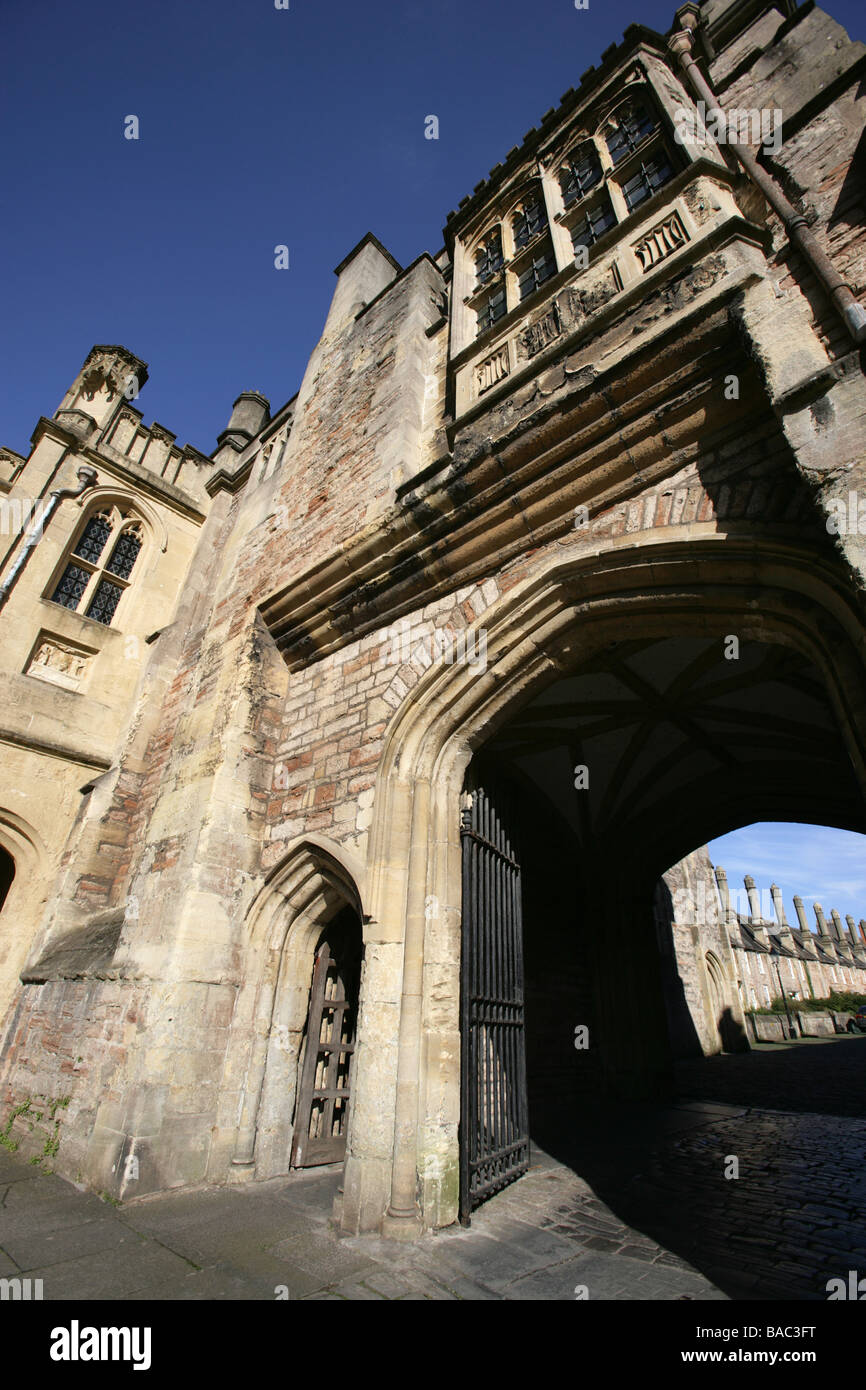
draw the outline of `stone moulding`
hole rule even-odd
[[[471,582],[488,570],[492,553],[502,561],[525,545],[528,525],[537,540],[572,530],[574,504],[591,500],[594,511],[611,507],[635,489],[635,467],[623,453],[618,464],[603,463],[604,473],[594,472],[591,460],[598,449],[607,460],[612,424],[601,394],[607,381],[624,366],[615,358],[601,375],[579,357],[566,358],[570,339],[562,335],[562,358],[542,376],[543,398],[534,386],[525,410],[519,400],[513,422],[503,427],[495,445],[484,422],[465,434],[464,456],[476,435],[481,443],[464,462],[458,456],[426,486],[405,494],[387,516],[355,537],[350,549],[319,562],[261,603],[261,615],[289,666],[295,668],[338,648],[352,638],[396,620],[407,611],[425,576],[428,590],[432,572],[437,592]],[[641,393],[639,406],[629,425],[629,450],[649,449],[654,461],[643,468],[643,486],[670,474],[670,463],[652,451],[659,432],[654,398],[670,391],[674,377],[681,393],[688,378],[700,371],[700,354],[731,339],[724,306],[720,304],[714,321],[707,314],[706,294],[721,277],[725,282],[725,302],[746,284],[759,279],[760,252],[751,240],[743,247],[745,225],[720,229],[734,239],[731,253],[715,254],[708,272],[683,294],[683,311],[674,315],[658,312],[658,331],[628,342],[623,352],[645,371],[651,354],[653,384]],[[543,496],[534,490],[530,505],[514,506],[541,473],[550,480]],[[476,515],[475,497],[486,499],[486,522],[482,528]],[[544,430],[544,450],[532,446],[533,431]],[[685,333],[693,335],[685,364],[682,346]],[[623,314],[628,308],[623,294],[611,300]]]

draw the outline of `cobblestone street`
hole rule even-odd
[[[331,1205],[340,1180],[340,1170],[312,1170],[258,1185],[169,1193],[117,1208],[8,1154],[0,1154],[0,1277],[42,1279],[45,1300],[272,1300],[281,1294],[293,1300],[610,1300],[827,1299],[827,1279],[866,1272],[866,1119],[863,1115],[866,1038],[830,1040],[689,1064],[681,1073],[680,1090],[691,1092],[672,1105],[584,1106],[578,1142],[534,1148],[531,1172],[476,1211],[469,1230],[453,1227],[409,1245],[367,1237],[338,1239],[330,1224]],[[760,1080],[778,1108],[751,1104]],[[737,1158],[739,1176],[725,1178],[731,1156]],[[860,1115],[817,1112],[844,1106]]]

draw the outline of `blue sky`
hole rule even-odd
[[[209,453],[239,391],[257,387],[277,407],[295,392],[324,320],[334,285],[333,268],[369,229],[404,263],[440,247],[446,215],[635,20],[664,32],[672,22],[675,0],[591,0],[585,11],[566,0],[290,0],[289,11],[276,10],[272,0],[149,0],[141,6],[106,0],[3,0],[0,10],[5,75],[0,93],[4,214],[1,224],[3,354],[0,382],[0,442],[25,453],[38,416],[53,412],[93,343],[121,343],[149,363],[151,377],[138,402],[147,423],[154,419]],[[862,838],[810,827],[772,826],[741,829],[710,847],[737,883],[745,872],[781,882],[788,907],[793,893],[866,916],[866,859]],[[866,36],[861,0],[829,0],[829,11],[854,37]],[[424,140],[424,121],[430,113],[439,117],[439,140]],[[276,244],[289,246],[290,270],[274,270]],[[139,140],[123,139],[124,117],[139,117]]]
[[[210,453],[240,390],[257,387],[277,406],[294,393],[324,320],[334,283],[333,268],[368,230],[374,231],[402,264],[440,247],[447,214],[634,20],[665,32],[676,5],[653,0],[590,0],[586,11],[567,0],[294,0],[278,12],[272,0],[149,0],[141,6],[106,0],[3,0],[0,15],[5,64],[0,106],[3,130],[2,309],[5,354],[0,375],[0,441],[24,453],[39,414],[52,414],[93,343],[122,343],[150,364],[151,378],[138,403],[145,415]],[[832,14],[854,31],[865,29],[854,0],[831,0]],[[140,139],[123,139],[124,116],[139,116]],[[289,246],[290,270],[274,270],[276,244]],[[424,117],[439,116],[440,139],[424,140]]]
[[[792,925],[798,924],[792,900],[795,893],[803,898],[810,927],[815,928],[813,901],[820,902],[828,919],[832,908],[838,909],[843,921],[849,912],[857,922],[866,917],[866,836],[821,826],[786,823],[760,823],[741,828],[711,842],[708,848],[712,862],[725,868],[731,890],[743,890],[743,877],[751,873],[759,890],[768,891],[773,881],[781,887],[787,918]]]

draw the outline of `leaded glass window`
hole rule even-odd
[[[106,626],[111,623],[140,553],[143,543],[140,523],[119,507],[114,506],[89,518],[69,553],[69,557],[58,582],[44,597]],[[106,560],[106,550],[112,535],[115,540]]]
[[[602,175],[602,168],[599,156],[594,146],[586,145],[570,154],[559,173],[564,205],[568,208],[583,197],[600,182]]]
[[[648,198],[673,177],[673,169],[667,153],[663,150],[659,150],[653,156],[642,161],[638,169],[621,186],[629,211],[633,210]]]
[[[524,299],[537,290],[539,286],[556,273],[556,264],[552,247],[549,243],[541,249],[519,276],[518,283],[520,299]]]
[[[89,520],[73,552],[90,563],[97,564],[112,529],[111,519],[103,514],[99,514]]]
[[[519,249],[528,244],[533,237],[546,228],[547,222],[543,201],[539,195],[533,195],[514,216],[513,223],[513,231],[515,248]]]
[[[606,132],[605,138],[614,166],[618,163],[637,147],[645,137],[657,128],[658,122],[645,104],[632,104],[619,111]]]
[[[494,276],[503,266],[503,257],[501,237],[501,233],[497,230],[488,236],[479,248],[476,254],[476,272],[478,285],[484,284]]]
[[[122,532],[105,567],[108,572],[121,578],[128,579],[141,548],[141,541],[135,530],[127,529]]]
[[[86,616],[106,625],[110,624],[123,591],[122,587],[107,580],[102,580],[98,583],[95,595],[87,609]]]
[[[484,332],[506,313],[506,297],[504,285],[500,285],[484,302],[477,311],[477,331],[479,335]]]
[[[74,610],[78,607],[79,602],[90,580],[92,572],[74,564],[69,564],[64,571],[60,581],[52,595],[52,601]]]
[[[582,219],[573,226],[572,233],[572,242],[575,253],[582,247],[589,248],[607,231],[616,224],[616,218],[609,198],[605,193],[605,197],[587,209]]]

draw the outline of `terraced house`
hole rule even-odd
[[[677,983],[655,929],[658,880],[710,839],[751,821],[789,819],[866,830],[866,544],[857,503],[864,497],[864,49],[821,9],[784,0],[709,0],[681,7],[665,35],[634,24],[446,218],[443,246],[403,267],[371,233],[341,262],[327,320],[296,394],[274,411],[256,390],[241,393],[212,455],[184,445],[137,408],[147,367],[122,346],[94,347],[56,412],[37,421],[31,455],[1,454],[3,505],[22,522],[3,533],[0,983],[3,1112],[24,1152],[41,1152],[50,1115],[57,1171],[122,1198],[183,1184],[248,1182],[310,1164],[344,1162],[341,1228],[405,1236],[454,1221],[526,1167],[530,1138],[579,1123],[586,1093],[663,1094],[672,1071],[667,992]],[[715,1004],[741,1020],[737,981],[722,960]]]

